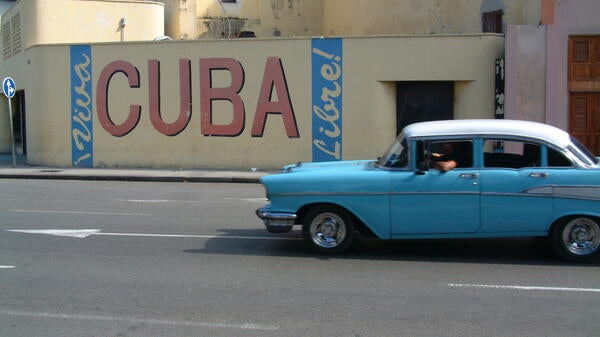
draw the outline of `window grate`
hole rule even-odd
[[[7,22],[7,23],[2,24],[2,33],[3,53],[3,57],[5,60],[9,58],[12,54],[11,34],[10,23],[11,22]]]
[[[11,20],[11,29],[12,51],[12,55],[14,55],[20,52],[21,52],[21,22],[20,15],[18,12]]]
[[[3,57],[5,60],[18,53],[22,52],[22,33],[21,35],[22,27],[20,13],[16,13],[8,22],[3,23],[1,28],[2,32],[2,49]]]

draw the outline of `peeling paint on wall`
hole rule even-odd
[[[243,28],[246,24],[247,19],[231,18],[220,17],[218,18],[204,18],[200,19],[200,24],[204,26],[201,30],[206,32],[202,34],[198,38],[234,38],[238,36],[240,32],[244,30]]]
[[[296,5],[301,0],[271,0],[271,7],[274,14],[274,17],[278,19],[279,18],[279,14],[288,15],[295,10],[296,6]]]

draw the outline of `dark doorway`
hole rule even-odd
[[[397,82],[397,134],[407,125],[418,122],[427,121],[453,119],[454,91],[454,82]]]
[[[12,124],[16,153],[26,155],[26,133],[25,110],[25,95],[23,90],[18,90],[15,94],[14,98],[12,99],[13,125]]]

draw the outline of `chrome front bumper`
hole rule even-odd
[[[271,212],[269,207],[263,207],[256,210],[257,216],[262,219],[264,223],[267,230],[272,233],[286,233],[291,231],[294,224],[297,218],[297,215],[293,213],[283,213]]]

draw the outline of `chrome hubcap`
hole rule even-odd
[[[321,247],[328,248],[332,248],[341,244],[346,236],[346,227],[342,218],[340,218],[337,214],[331,213],[322,213],[313,219],[310,225],[310,231],[311,237],[314,243]]]
[[[597,251],[600,246],[600,226],[593,220],[585,218],[577,218],[569,222],[565,227],[562,238],[564,245],[569,252],[576,255],[583,256],[591,254]]]

